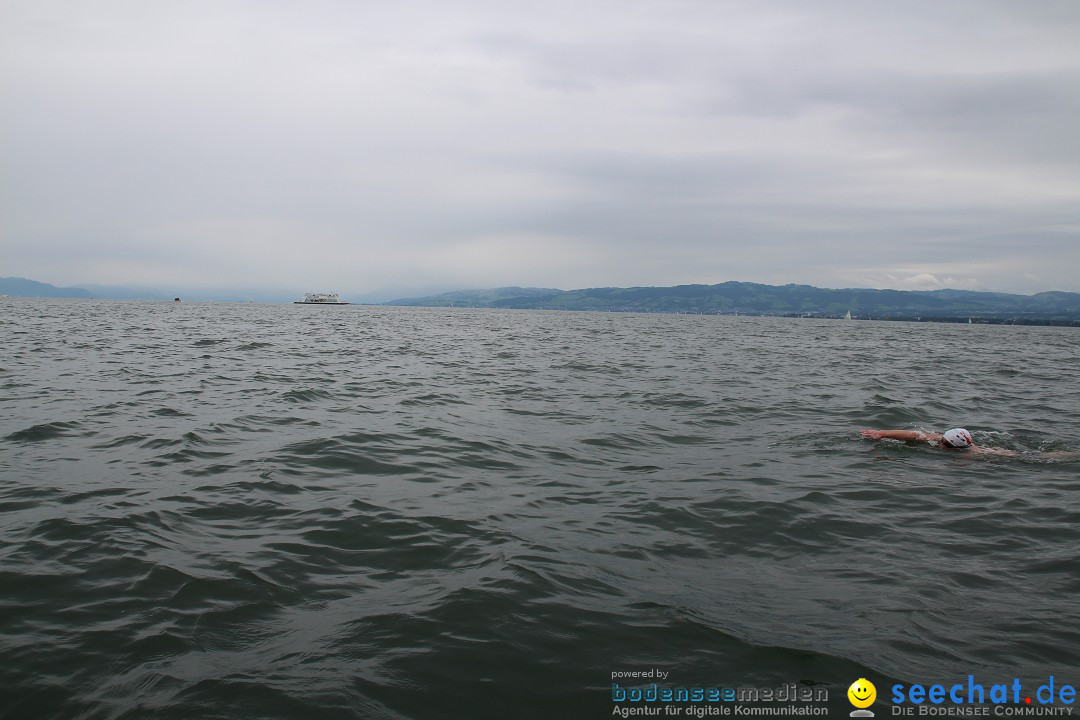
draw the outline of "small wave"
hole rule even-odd
[[[160,417],[190,417],[191,414],[168,406],[164,406],[151,411],[152,415]]]
[[[422,407],[429,406],[456,405],[463,405],[468,403],[457,395],[450,393],[445,393],[431,392],[401,400],[400,404],[407,407],[412,406],[418,406]]]
[[[293,403],[313,402],[314,401],[332,398],[333,394],[327,391],[313,388],[307,388],[303,389],[295,389],[284,392],[279,396],[282,401]]]
[[[296,416],[242,415],[229,422],[214,423],[209,429],[218,434],[231,435],[239,432],[250,433],[280,432],[284,428],[295,425],[301,425],[318,426],[319,422]]]
[[[183,443],[183,439],[159,438],[150,438],[139,447],[150,449],[157,449],[179,445]]]
[[[646,393],[641,396],[641,401],[646,405],[664,408],[683,408],[692,409],[710,406],[710,403],[704,399],[699,397],[694,397],[680,393],[663,394],[657,393]]]
[[[672,445],[694,445],[711,442],[712,438],[699,435],[692,435],[672,432],[656,431],[654,436],[661,442]]]
[[[623,433],[608,433],[600,436],[584,438],[580,442],[586,445],[607,449],[618,450],[627,450],[656,445],[654,436],[645,437]]]
[[[120,487],[110,488],[74,493],[64,497],[59,501],[65,504],[72,504],[79,503],[85,500],[104,498],[112,498],[129,495],[131,491],[127,488]]]
[[[300,486],[287,482],[265,479],[258,481],[244,481],[238,482],[233,485],[234,488],[245,492],[251,492],[264,493],[271,496],[278,495],[296,495],[304,492],[304,488]]]
[[[71,422],[58,421],[48,423],[38,424],[12,433],[6,436],[5,440],[16,442],[40,442],[72,435],[72,431],[80,427],[80,422]]]
[[[178,451],[162,455],[146,462],[147,465],[154,467],[164,467],[174,464],[188,463],[198,460],[209,460],[229,456],[229,452],[221,451],[203,450],[190,447]],[[229,470],[230,466],[214,466],[210,468],[203,468],[195,473],[215,474]]]
[[[399,436],[375,434],[355,434],[346,436],[305,440],[287,445],[265,459],[266,463],[300,471],[315,469],[334,471],[344,471],[359,475],[398,475],[418,471],[419,467],[413,464],[400,462],[405,458],[398,450]]]
[[[148,439],[148,435],[132,434],[110,440],[102,443],[91,445],[93,449],[109,449],[121,447],[125,445],[140,443]]]

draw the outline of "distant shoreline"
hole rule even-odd
[[[959,290],[912,291],[858,288],[832,289],[793,284],[778,286],[733,281],[712,285],[685,285],[665,287],[612,287],[571,290],[513,287],[448,292],[429,296],[370,302],[343,292],[344,300],[360,305],[491,308],[616,312],[826,318],[874,319],[891,321],[1068,326],[1080,326],[1080,293],[1051,291],[1029,295]],[[276,291],[200,292],[171,288],[168,292],[119,286],[58,287],[22,278],[0,278],[0,294],[16,297],[60,297],[90,299],[171,301],[178,296],[186,301],[296,303],[296,293]]]
[[[461,310],[502,310],[639,315],[686,315],[752,318],[778,318],[798,320],[838,321],[847,324],[868,321],[1013,326],[1080,327],[1080,319],[1056,318],[988,316],[973,317],[947,316],[935,317],[913,316],[883,316],[853,317],[850,321],[839,315],[784,313],[753,313],[693,312],[678,310],[607,309],[589,308],[544,308],[480,307],[468,305],[450,306],[443,304],[400,304],[389,302],[385,303],[339,303],[354,307],[383,307]],[[9,300],[19,301],[41,299],[81,301],[102,301],[124,303],[146,303],[175,305],[177,301],[160,298],[137,299],[127,298],[20,296],[0,295],[0,301]],[[197,300],[183,300],[186,305],[211,304],[276,305],[288,305],[305,304],[284,300],[241,300],[237,299]]]
[[[1080,325],[1080,294],[1054,291],[1028,295],[956,290],[912,291],[861,289],[826,289],[803,285],[772,286],[753,283],[727,282],[715,285],[688,285],[669,287],[599,288],[566,291],[549,289],[512,287],[478,291],[460,291],[425,297],[394,300],[382,304],[439,307],[483,307],[517,309],[590,310],[609,312],[654,312],[720,315],[759,315],[784,317],[843,318],[850,313],[853,318],[923,322],[1018,324]]]

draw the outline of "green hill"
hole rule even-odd
[[[512,287],[479,291],[461,291],[432,296],[391,301],[385,305],[436,306],[471,306],[497,308],[724,314],[743,314],[822,317],[844,317],[849,311],[857,318],[952,321],[1007,322],[1029,322],[1063,324],[1080,324],[1080,293],[1046,292],[1028,296],[1000,293],[955,290],[913,291],[865,289],[826,289],[805,285],[773,286],[753,283],[727,282],[715,285],[684,285],[671,287],[593,288],[566,291],[550,289]]]

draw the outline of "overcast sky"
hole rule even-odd
[[[1073,0],[872,1],[580,0],[291,0],[0,0],[0,273],[58,284],[95,283],[204,288],[278,288],[357,295],[382,290],[520,285],[563,288],[745,281],[907,289],[963,288],[1025,293],[1080,289],[1080,3]]]

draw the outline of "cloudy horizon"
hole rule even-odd
[[[204,288],[331,290],[360,296],[396,288],[659,286],[732,281],[917,290],[949,288],[1009,292],[1080,291],[1080,142],[1080,4],[1064,1],[877,4],[848,0],[817,3],[654,0],[522,3],[409,0],[392,5],[332,0],[163,3],[0,0],[0,273],[64,286],[85,283]]]

